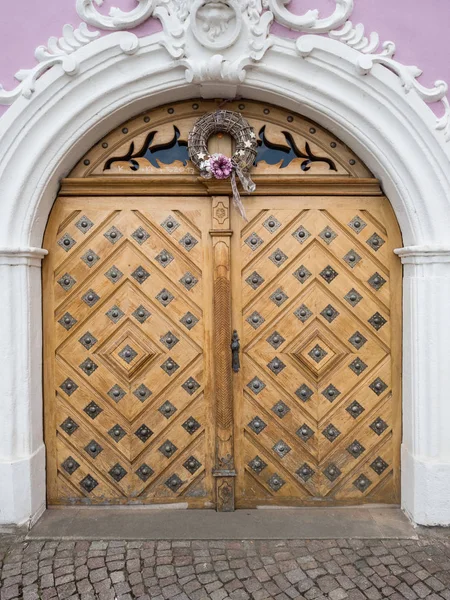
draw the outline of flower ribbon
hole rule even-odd
[[[256,190],[256,184],[252,180],[249,175],[240,168],[235,161],[232,161],[232,165],[233,169],[231,175],[231,183],[233,194],[233,202],[235,206],[240,213],[243,219],[248,222],[247,215],[241,199],[236,180],[236,173],[245,191],[251,193]]]

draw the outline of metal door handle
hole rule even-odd
[[[240,369],[240,341],[238,335],[238,333],[235,329],[233,332],[231,345],[232,355],[232,369],[234,373],[238,373]]]

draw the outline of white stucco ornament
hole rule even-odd
[[[151,18],[159,19],[163,27],[163,36],[159,35],[158,43],[168,51],[171,57],[186,67],[186,80],[190,83],[229,82],[231,97],[234,85],[244,82],[249,69],[264,58],[266,53],[279,39],[270,34],[270,26],[274,21],[301,34],[325,34],[357,51],[355,67],[361,76],[369,74],[375,65],[381,65],[397,75],[406,93],[413,92],[426,103],[442,102],[444,113],[436,122],[436,130],[442,131],[445,141],[450,141],[450,105],[447,97],[448,87],[444,81],[437,81],[432,88],[427,88],[417,81],[422,72],[417,66],[405,66],[394,59],[396,48],[394,42],[386,42],[380,47],[379,35],[374,32],[366,36],[364,25],[350,22],[355,0],[334,0],[334,10],[327,16],[322,16],[317,9],[308,10],[302,15],[294,15],[288,8],[289,0],[136,0],[136,7],[129,11],[112,7],[108,16],[98,11],[104,0],[76,0],[76,9],[84,23],[76,30],[66,24],[61,39],[51,38],[47,48],[39,47],[35,54],[39,64],[32,69],[19,71],[15,77],[21,82],[13,91],[5,91],[0,85],[0,104],[11,104],[21,96],[28,98],[34,93],[37,79],[53,66],[60,65],[67,75],[74,76],[78,73],[77,50],[93,41],[100,34],[88,30],[86,24],[112,32],[131,30]],[[132,54],[139,50],[140,40],[131,33],[125,33],[117,42],[124,53]],[[308,58],[314,49],[314,43],[309,36],[307,40],[301,38],[291,43],[301,57]]]

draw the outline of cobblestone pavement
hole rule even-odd
[[[97,541],[93,542],[15,541],[0,537],[1,600],[20,598],[27,600],[71,599],[92,600],[128,599],[155,600],[237,600],[274,598],[278,600],[300,599],[315,600],[377,600],[382,598],[414,600],[426,598],[430,600],[450,599],[450,540],[428,539],[395,541],[389,540],[367,540],[203,542],[167,541],[151,542]]]

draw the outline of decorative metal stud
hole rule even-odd
[[[165,307],[169,305],[174,299],[174,297],[168,290],[164,288],[156,297],[157,300]]]
[[[374,328],[374,329],[378,331],[379,330],[387,323],[387,320],[378,312],[376,312],[368,321]]]
[[[144,463],[137,469],[136,474],[143,482],[145,482],[154,474],[154,470],[145,463]]]
[[[169,458],[176,452],[177,448],[170,440],[166,440],[163,445],[159,448],[159,450],[162,454],[168,458]]]
[[[107,311],[106,315],[113,323],[117,323],[124,315],[125,313],[116,305],[111,308],[111,309]]]
[[[61,325],[68,331],[77,323],[77,321],[70,313],[66,312],[63,316],[58,322]]]
[[[97,458],[97,457],[103,450],[103,449],[95,440],[91,440],[91,441],[84,449],[93,459]]]
[[[306,442],[314,435],[314,431],[306,424],[304,424],[296,431],[296,435],[303,441]]]
[[[255,270],[246,280],[246,283],[252,287],[255,290],[265,281],[263,277],[259,275]]]
[[[189,233],[188,233],[181,239],[180,239],[179,243],[184,247],[186,251],[190,252],[198,243],[198,241]]]
[[[113,266],[105,273],[105,276],[110,282],[114,284],[116,283],[122,278],[123,274],[117,267]]]
[[[358,458],[361,454],[365,452],[365,448],[356,440],[355,440],[347,447],[347,451],[355,458]]]
[[[150,274],[141,266],[139,266],[131,275],[139,284],[143,284],[150,276]]]
[[[367,240],[367,244],[376,252],[385,244],[385,240],[382,238],[376,233],[375,233]]]
[[[246,320],[254,329],[258,329],[265,321],[264,317],[263,317],[256,311],[254,311]]]
[[[80,486],[84,489],[89,493],[90,493],[98,486],[98,482],[90,475],[88,475],[80,482]]]
[[[259,394],[266,386],[263,381],[262,381],[257,377],[255,376],[247,385],[248,388],[251,389],[254,394]]]
[[[273,451],[277,453],[280,458],[284,458],[291,450],[291,449],[288,444],[283,441],[284,440],[280,440],[272,447]]]
[[[79,339],[79,343],[83,345],[87,350],[89,350],[96,344],[98,340],[89,332],[87,332]]]
[[[114,226],[112,226],[104,235],[109,242],[113,244],[117,243],[123,236],[123,234]]]
[[[296,391],[295,393],[298,398],[304,402],[307,402],[313,394],[314,393],[306,384],[302,384]]]
[[[270,260],[274,263],[276,267],[280,267],[288,258],[287,255],[278,248],[278,249],[273,252],[269,257]]]
[[[103,412],[103,409],[97,405],[94,401],[91,401],[83,410],[92,420],[96,419],[101,412]]]
[[[304,323],[305,322],[311,317],[313,313],[312,312],[306,305],[302,304],[294,313],[294,314],[300,321]]]
[[[187,272],[179,281],[187,290],[191,290],[198,282],[198,279],[193,275],[189,272]]]
[[[165,482],[165,485],[174,492],[178,491],[178,490],[183,484],[182,480],[180,479],[178,475],[174,474]]]
[[[301,226],[291,235],[301,244],[302,244],[311,236],[310,232],[306,230],[303,226]]]
[[[72,475],[80,466],[80,464],[71,456],[69,456],[61,465],[64,470],[70,475]]]
[[[135,433],[136,436],[144,443],[153,435],[153,431],[148,427],[144,424],[142,424]]]
[[[328,400],[333,403],[336,399],[341,393],[334,385],[330,384],[322,391],[322,395]]]
[[[109,430],[108,433],[115,442],[118,443],[126,436],[126,432],[125,431],[119,424],[117,424]]]
[[[158,410],[166,419],[169,419],[177,410],[177,409],[170,401],[166,401]]]
[[[58,245],[64,250],[68,253],[77,242],[67,233],[65,233],[62,238],[58,241]]]
[[[277,375],[283,371],[286,366],[278,357],[276,357],[270,361],[267,365],[268,368],[276,375]]]
[[[364,407],[359,403],[355,400],[346,408],[346,409],[349,414],[355,419],[361,414],[365,411]]]
[[[270,216],[269,218],[265,220],[263,224],[266,229],[271,233],[273,233],[278,230],[281,226],[281,223],[274,216]]]
[[[93,226],[94,224],[88,217],[84,216],[79,219],[75,225],[83,234],[87,233]]]
[[[271,488],[273,490],[276,492],[280,490],[285,484],[286,483],[282,478],[282,477],[277,474],[275,474],[268,480],[268,484]]]
[[[118,463],[112,467],[109,472],[110,476],[116,481],[119,482],[127,475],[127,471]]]
[[[66,434],[70,436],[79,428],[78,424],[69,417],[60,425],[60,427]]]
[[[100,298],[96,293],[94,290],[91,289],[83,295],[82,300],[90,307],[94,306],[98,301]]]
[[[155,257],[155,260],[164,268],[166,268],[174,259],[173,255],[168,252],[168,251],[164,249]]]
[[[323,471],[323,474],[330,480],[328,481],[334,482],[341,474],[342,473],[338,466],[333,463],[332,463],[326,467]]]
[[[60,389],[61,389],[69,396],[71,396],[78,388],[78,386],[72,379],[68,378],[60,385]]]
[[[334,442],[340,434],[341,433],[334,425],[330,424],[322,431],[322,433],[330,442]]]
[[[349,368],[358,376],[359,376],[366,370],[367,366],[358,356],[349,366]]]
[[[193,435],[201,426],[196,419],[191,416],[182,424],[182,427],[191,435]]]
[[[118,354],[118,356],[128,364],[130,364],[138,355],[138,354],[133,348],[128,345],[126,345]]]
[[[358,235],[367,225],[367,223],[365,222],[357,215],[352,220],[349,224],[349,228],[350,226]]]
[[[357,489],[363,493],[369,488],[372,483],[368,478],[363,475],[360,475],[353,483],[353,484]]]
[[[68,273],[65,274],[65,275],[61,277],[58,281],[59,285],[66,291],[68,291],[76,284],[76,280]]]
[[[374,392],[379,396],[380,395],[388,388],[387,384],[379,378],[376,378],[369,387]]]
[[[81,258],[86,265],[90,268],[94,266],[100,259],[100,257],[92,250],[88,250]]]
[[[81,364],[79,366],[87,376],[91,376],[95,371],[98,367],[95,362],[88,358]]]
[[[278,417],[282,419],[283,418],[290,412],[290,408],[281,400],[279,400],[272,408],[272,410]]]
[[[363,298],[353,287],[344,297],[344,299],[353,307],[355,307]]]
[[[116,384],[108,391],[107,395],[117,403],[126,395],[126,392],[117,384]]]
[[[338,317],[340,313],[330,304],[320,313],[329,323],[331,323]]]
[[[328,225],[319,235],[319,236],[327,245],[331,244],[336,237],[337,237],[337,233],[332,230]]]
[[[320,274],[320,275],[329,285],[338,275],[338,274],[331,266],[327,266]]]
[[[285,342],[285,338],[284,338],[276,331],[270,335],[267,339],[266,341],[275,349],[277,349]]]
[[[389,467],[388,463],[383,460],[379,455],[378,458],[374,460],[370,466],[378,475],[380,475]]]
[[[192,395],[200,388],[200,384],[193,378],[191,376],[181,387],[190,395]]]
[[[293,273],[293,275],[299,282],[303,284],[311,277],[311,273],[306,267],[302,265]]]
[[[349,342],[357,349],[359,350],[367,341],[367,339],[358,331],[357,331],[349,338]]]
[[[382,434],[388,427],[387,423],[380,417],[378,417],[370,426],[370,427],[378,436],[382,435]]]
[[[186,470],[192,474],[194,474],[202,465],[194,456],[190,456],[183,464],[183,466]]]
[[[191,330],[199,321],[199,319],[194,315],[190,312],[188,312],[184,315],[180,321],[188,330]]]
[[[256,251],[263,243],[262,237],[261,239],[256,233],[252,233],[245,241],[245,243],[252,251]]]
[[[319,346],[321,345],[316,344],[316,345],[308,354],[317,364],[321,362],[328,354],[324,349]]]
[[[179,341],[179,339],[170,331],[160,338],[161,343],[163,343],[168,349],[172,349]]]
[[[143,384],[141,384],[133,393],[134,395],[139,401],[144,402],[152,395],[152,392]]]
[[[306,463],[304,463],[296,472],[296,473],[302,480],[306,482],[307,481],[315,474],[315,471]]]
[[[140,305],[132,314],[132,315],[139,323],[143,324],[151,315],[151,313],[142,305]]]
[[[141,227],[139,227],[132,235],[133,239],[140,245],[142,245],[150,238],[150,234],[145,230]]]
[[[180,223],[176,221],[173,217],[174,216],[170,216],[165,219],[161,225],[169,234],[172,234],[179,226],[180,228]]]
[[[249,467],[256,473],[258,474],[262,472],[267,466],[267,465],[258,455],[248,463]]]
[[[170,376],[171,376],[178,370],[179,366],[174,360],[169,357],[161,366],[161,368],[164,372]]]
[[[352,268],[353,268],[362,260],[360,255],[357,254],[354,250],[350,250],[343,258],[344,261]]]
[[[376,272],[369,278],[368,282],[371,287],[377,291],[379,290],[385,285],[386,281],[378,272]]]
[[[252,431],[258,435],[267,427],[267,425],[260,417],[256,417],[249,422],[248,425],[252,430]]]
[[[287,294],[280,288],[278,288],[270,297],[270,298],[278,307],[282,305],[288,298]]]

